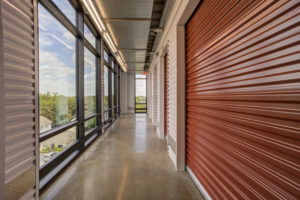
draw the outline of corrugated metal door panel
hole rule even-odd
[[[166,52],[166,55],[164,57],[164,116],[165,114],[164,119],[164,132],[166,137],[168,134],[168,55]]]
[[[300,1],[213,1],[203,1],[189,21],[186,26],[187,76],[187,165],[207,191],[212,198],[217,199],[297,199],[300,195],[300,70]]]
[[[35,189],[35,159],[36,161],[35,152],[35,133],[36,127],[35,116],[36,112],[35,95],[35,42],[35,32],[34,1],[30,0],[19,1],[14,0],[8,1],[1,1],[1,9],[3,38],[3,52],[4,56],[3,63],[4,94],[5,100],[4,110],[5,114],[5,169],[5,195],[7,199],[16,199],[20,198],[31,199],[34,197]]]

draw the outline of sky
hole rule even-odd
[[[67,96],[76,96],[76,38],[46,10],[43,6],[39,4],[39,57],[40,89],[40,93],[44,93],[48,92],[53,93],[58,93]],[[85,96],[95,96],[96,92],[96,84],[95,80],[96,76],[96,58],[86,47],[84,50],[84,60]],[[54,0],[54,3],[58,5],[73,24],[75,22],[75,11],[67,1]],[[85,37],[95,46],[95,38],[87,27],[85,25],[84,30]]]
[[[63,95],[68,96],[74,96],[76,92],[76,81],[75,83],[76,75],[76,57],[75,52],[76,42],[76,38],[51,15],[44,7],[39,4],[39,53],[40,93],[44,93],[49,92],[53,93],[56,92]]]

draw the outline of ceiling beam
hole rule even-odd
[[[151,63],[139,62],[125,62],[128,64],[149,64]]]
[[[116,21],[121,22],[126,22],[130,21],[135,22],[151,22],[151,19],[149,18],[103,18],[103,21],[106,22],[112,22]]]
[[[126,48],[121,49],[123,48],[119,48],[120,51],[147,51],[147,49],[143,49],[133,48],[124,49]]]

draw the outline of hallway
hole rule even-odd
[[[136,199],[141,200],[182,200],[203,199],[200,193],[186,172],[176,172],[168,155],[165,141],[162,139],[158,139],[155,128],[145,114],[128,115],[123,115],[80,156],[60,177],[41,194],[41,199],[78,199],[99,200],[103,199],[107,200],[111,199],[118,200],[132,200]]]

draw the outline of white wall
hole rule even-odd
[[[156,98],[153,98],[153,109],[156,109],[157,128],[158,135],[162,138],[164,131],[164,60],[163,58],[166,52],[168,53],[168,92],[169,90],[168,99],[168,136],[169,154],[177,170],[181,171],[185,170],[185,63],[184,26],[199,2],[199,0],[176,0],[165,28],[161,39],[157,48],[149,70],[155,81],[156,86],[152,87],[152,91],[151,94],[156,94]],[[156,120],[153,120],[154,124]]]
[[[135,108],[135,99],[134,101],[135,95],[135,74],[130,72],[125,73],[123,72],[121,73],[120,86],[120,97],[121,114],[125,114],[134,113],[135,111],[134,106]]]

